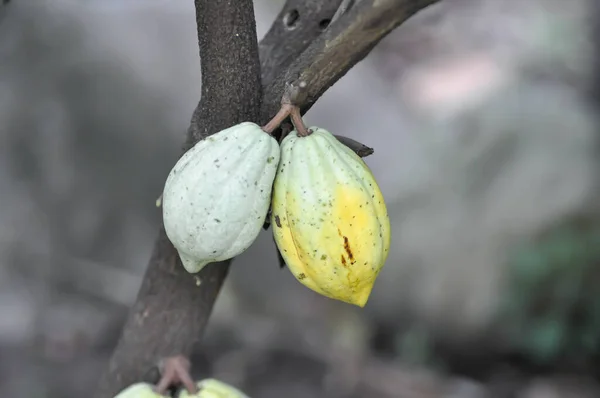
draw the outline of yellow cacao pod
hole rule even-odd
[[[184,267],[190,273],[197,273],[208,263],[227,260],[241,254],[254,242],[264,224],[271,199],[272,186],[280,156],[279,146],[276,140],[262,130],[260,126],[250,122],[244,122],[221,131],[199,142],[182,156],[172,169],[166,181],[162,198],[163,218],[166,234],[178,252]]]
[[[197,383],[198,389],[198,393],[194,395],[190,394],[187,390],[183,390],[178,394],[178,398],[250,398],[239,390],[232,386],[218,380],[209,378],[202,380]]]
[[[328,297],[363,307],[367,302],[376,279],[387,258],[390,244],[390,224],[384,198],[371,171],[361,158],[341,143],[327,130],[311,126],[312,134],[301,138],[294,129],[281,143],[281,158],[274,184],[271,219],[274,237],[279,250],[288,267],[298,281],[316,292]]]
[[[149,384],[140,382],[131,385],[119,393],[113,398],[166,398],[165,396],[157,393],[153,390],[153,386]]]

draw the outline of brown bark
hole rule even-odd
[[[291,85],[295,93],[292,103],[300,107],[303,114],[308,111],[320,96],[330,87],[348,72],[353,66],[364,58],[378,42],[395,28],[422,9],[440,0],[361,0],[345,14],[337,20],[304,51],[289,67],[285,72],[279,74],[265,90],[262,106],[261,116],[265,118],[276,113],[279,106],[281,94],[286,88],[286,84]],[[300,82],[304,83],[304,88],[300,88]]]
[[[106,373],[100,383],[95,395],[98,398],[110,398],[129,385],[144,379],[149,369],[154,368],[160,358],[178,354],[188,355],[199,340],[208,320],[221,285],[228,272],[229,262],[209,264],[198,276],[204,282],[197,286],[197,279],[185,271],[174,249],[161,226],[158,238],[138,295]],[[196,0],[196,17],[201,58],[202,84],[202,97],[189,126],[187,146],[226,127],[248,120],[256,120],[259,114],[261,94],[260,68],[253,5],[251,0],[226,1]]]

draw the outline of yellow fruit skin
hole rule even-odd
[[[225,383],[215,379],[205,379],[197,382],[198,390],[198,394],[192,395],[184,389],[178,394],[177,398],[249,398],[249,397],[237,389]]]
[[[281,158],[274,184],[271,223],[276,243],[288,267],[299,282],[322,295],[362,307],[367,303],[377,276],[387,259],[391,236],[390,223],[385,202],[374,176],[361,158],[341,143],[329,131],[316,127],[311,127],[313,133],[306,137],[299,137],[294,130],[281,142]]]
[[[152,385],[145,383],[140,382],[129,386],[114,397],[115,398],[167,398],[160,394],[156,393],[153,389]]]

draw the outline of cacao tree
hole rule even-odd
[[[261,43],[257,42],[253,5],[252,0],[227,1],[195,0],[202,79],[202,93],[199,104],[193,113],[183,149],[187,150],[200,140],[233,125],[246,121],[265,124],[278,112],[283,95],[303,113],[307,112],[324,92],[365,56],[386,35],[413,15],[438,0],[375,0],[287,1]],[[138,295],[106,373],[100,381],[95,398],[110,398],[126,387],[146,377],[162,358],[169,358],[163,371],[163,380],[178,381],[186,377],[184,357],[190,354],[194,347],[201,339],[220,289],[228,273],[230,261],[209,264],[198,275],[202,282],[198,286],[196,278],[185,271],[175,250],[161,228]]]

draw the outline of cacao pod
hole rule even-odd
[[[280,156],[279,146],[276,140],[262,130],[260,126],[250,122],[244,122],[219,132],[200,141],[180,158],[171,171],[166,181],[162,198],[163,217],[166,234],[178,252],[185,269],[192,274],[198,272],[208,263],[227,260],[242,253],[255,241],[264,223],[270,202],[273,182]]]
[[[358,155],[341,143],[327,130],[311,126],[312,134],[301,138],[294,129],[281,143],[281,159],[275,180],[271,212],[271,221],[276,244],[288,267],[298,281],[312,290],[325,296],[362,307],[366,304],[377,276],[385,263],[389,250],[391,234],[390,225],[384,198],[370,169]]]
[[[184,389],[178,394],[177,398],[249,398],[249,397],[237,389],[225,383],[215,379],[205,379],[197,382],[198,391],[195,395],[191,395],[188,391]]]
[[[131,385],[119,393],[113,398],[166,398],[166,397],[154,391],[153,386],[149,384],[140,382]]]

